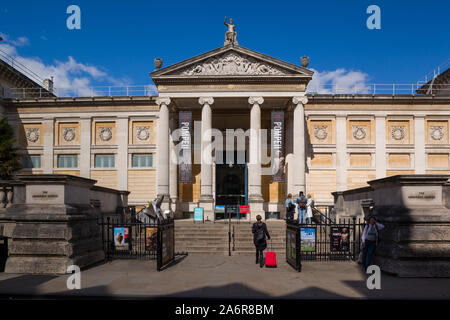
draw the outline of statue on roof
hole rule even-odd
[[[226,22],[226,16],[225,19],[224,23],[228,28],[228,29],[225,34],[225,40],[224,45],[228,45],[230,44],[234,45],[238,45],[237,38],[237,34],[235,26],[233,23],[233,22],[232,18],[229,19],[229,23]]]

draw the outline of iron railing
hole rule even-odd
[[[426,84],[415,83],[410,84],[364,84],[352,86],[340,86],[336,84],[326,84],[315,86],[313,84],[308,86],[307,91],[308,95],[327,94],[359,94],[380,95],[384,94],[391,95],[424,95],[417,91],[420,90]],[[431,86],[430,90],[433,94],[448,93],[450,96],[450,84],[432,84],[427,86]]]
[[[294,220],[286,220],[286,260],[296,271],[301,271],[301,265],[302,261],[347,261],[351,260],[356,261],[361,251],[361,238],[365,223],[359,219],[354,218],[340,219],[335,223],[330,223],[326,220],[323,224],[300,224]]]

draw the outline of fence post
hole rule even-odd
[[[356,216],[353,216],[353,261],[357,260],[356,259]]]
[[[301,272],[302,267],[301,260],[301,240],[300,225],[296,226],[296,259],[297,271],[300,272]]]
[[[157,270],[158,272],[161,271],[162,259],[162,237],[161,226],[158,221],[157,230]]]
[[[107,217],[107,237],[106,252],[107,252],[106,257],[109,262],[110,248],[109,235],[110,231],[110,227],[109,225],[110,221],[110,217]]]

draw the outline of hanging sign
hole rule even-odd
[[[284,182],[284,165],[285,161],[284,154],[284,111],[272,111],[271,116],[271,164],[272,182]]]
[[[191,140],[192,134],[192,112],[186,112],[182,111],[184,112],[179,112],[179,129],[180,133],[179,164],[179,182],[184,183],[192,183],[192,173],[191,152],[191,148],[192,144]]]
[[[301,227],[300,229],[300,233],[301,251],[304,252],[315,252],[316,244],[316,228],[314,227]]]
[[[330,243],[331,247],[330,249],[334,252],[339,251],[349,251],[350,249],[350,235],[349,228],[347,227],[331,227],[331,239]]]

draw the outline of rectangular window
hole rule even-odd
[[[114,155],[103,155],[97,154],[99,155],[95,155],[95,168],[114,168],[115,166],[115,159]]]
[[[78,156],[76,155],[58,155],[58,159],[57,164],[58,168],[77,168],[78,164]]]
[[[132,157],[132,167],[152,167],[153,163],[152,158],[152,154],[133,154]]]
[[[23,156],[22,159],[22,167],[25,169],[41,168],[41,156],[39,155],[32,155],[28,156]]]

